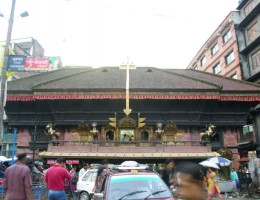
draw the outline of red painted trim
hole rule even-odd
[[[168,100],[177,99],[182,99],[186,100],[191,99],[215,99],[221,101],[260,101],[260,96],[221,96],[213,94],[189,94],[191,95],[185,94],[152,94],[131,94],[129,99],[164,99]],[[74,99],[124,99],[126,95],[120,94],[56,94],[50,95],[52,94],[48,95],[43,95],[21,96],[9,96],[7,97],[7,101],[24,101],[45,100],[57,100],[61,99],[65,100]]]
[[[260,101],[260,96],[221,96],[219,100],[222,101]]]

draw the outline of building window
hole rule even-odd
[[[231,37],[231,30],[229,30],[223,37],[223,42],[226,43]]]
[[[248,39],[250,42],[254,40],[258,35],[257,27],[257,23],[255,22],[247,31]]]
[[[214,55],[218,52],[218,43],[216,43],[211,49],[211,54]]]
[[[2,144],[1,155],[6,157],[9,158],[12,156],[12,144],[4,143]],[[15,148],[15,153],[16,151],[16,146]]]
[[[233,51],[225,57],[226,63],[227,65],[231,63],[235,58],[234,55],[234,51]]]
[[[236,73],[232,75],[231,76],[232,79],[237,79],[237,74]]]
[[[253,139],[254,139],[253,131],[253,127],[251,123],[250,125],[247,125],[243,126],[243,129],[241,137],[241,142],[249,141]]]
[[[203,57],[200,61],[202,67],[206,62],[206,57],[204,55]]]
[[[220,63],[219,63],[213,67],[213,72],[214,74],[218,74],[221,70]]]
[[[259,67],[260,67],[260,48],[256,53],[252,54],[252,68],[255,69]]]

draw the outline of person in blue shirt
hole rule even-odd
[[[124,134],[123,139],[122,137],[121,141],[129,141],[128,136],[127,138],[127,134]]]
[[[239,186],[239,181],[237,173],[234,169],[235,168],[232,168],[230,173],[230,177],[231,181],[235,181],[236,183],[236,187],[238,190]]]

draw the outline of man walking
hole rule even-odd
[[[178,180],[177,179],[178,186],[177,184],[177,189],[174,194],[180,197],[180,199],[187,200],[202,200],[207,199],[206,196],[207,196],[203,186],[203,183],[204,175],[202,171],[202,166],[196,163],[190,162],[181,162],[176,165],[175,170],[175,176],[176,176]]]
[[[5,200],[32,200],[31,189],[32,185],[32,181],[29,167],[25,165],[27,160],[27,153],[17,154],[17,162],[13,165],[7,168],[6,171],[6,182],[5,180],[6,193]]]
[[[83,167],[82,168],[79,172],[79,179],[89,168],[89,164],[88,163],[84,163]]]
[[[46,183],[49,190],[48,195],[48,200],[67,200],[66,195],[64,190],[65,188],[65,180],[70,181],[72,177],[66,169],[65,163],[65,159],[63,158],[59,158],[56,160],[56,164],[47,170],[45,178]]]
[[[173,183],[173,179],[174,169],[175,163],[173,159],[167,159],[165,163],[166,164],[165,168],[161,171],[160,175],[162,179],[166,184],[169,188],[175,183]]]
[[[99,180],[100,176],[104,170],[105,169],[107,169],[109,164],[109,161],[106,159],[105,159],[101,161],[101,166],[99,166],[97,173],[96,186]]]

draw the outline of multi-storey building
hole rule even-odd
[[[238,46],[235,25],[239,23],[240,19],[238,12],[232,11],[228,15],[217,28],[214,32],[204,44],[196,55],[190,63],[188,67],[194,69],[207,72],[221,75],[229,77],[236,79],[242,79],[242,72],[241,72],[239,55]]]
[[[217,28],[197,53],[188,66],[190,68],[213,73],[237,79],[245,80],[256,83],[260,83],[260,11],[260,0],[243,0],[240,1],[236,11],[229,12],[229,14]]]
[[[240,57],[240,64],[242,69],[243,75],[243,79],[252,82],[260,84],[260,0],[242,0],[237,8],[239,12],[241,19],[240,23],[236,26],[236,32],[238,40],[237,39],[239,49]]]
[[[187,68],[208,72],[228,77],[252,82],[260,84],[260,9],[260,0],[241,0],[236,11],[232,11],[228,15],[203,45],[190,63]],[[243,134],[249,135],[253,132],[253,128],[258,134],[255,139],[255,140],[258,145],[257,149],[260,149],[260,138],[259,131],[260,121],[258,118],[252,125],[249,121],[247,125],[243,126]],[[246,137],[240,137],[239,144],[240,155],[247,153],[248,149],[250,149],[252,145],[252,140]],[[253,109],[253,113],[259,110],[259,104]]]

